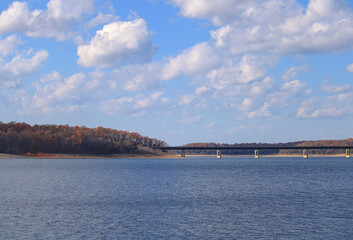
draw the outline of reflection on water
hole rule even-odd
[[[45,159],[0,159],[0,239],[241,239],[350,239],[353,235],[353,160],[342,158],[310,158],[305,160],[301,158],[228,158],[218,159],[214,158],[203,158],[129,160],[97,159],[65,159],[61,160]]]

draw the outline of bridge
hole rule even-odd
[[[185,151],[189,150],[213,150],[217,151],[217,158],[221,158],[221,151],[224,150],[253,150],[255,158],[259,158],[260,154],[259,153],[260,150],[302,150],[303,152],[303,158],[308,158],[308,150],[312,150],[333,149],[337,150],[338,149],[345,149],[346,151],[346,157],[349,158],[350,156],[350,150],[353,146],[272,146],[274,145],[268,146],[262,146],[258,145],[260,146],[232,146],[220,147],[222,146],[214,147],[205,147],[183,146],[172,146],[160,147],[159,149],[163,151],[173,150],[180,151],[181,151],[181,157],[185,157]]]

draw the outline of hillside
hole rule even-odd
[[[0,153],[14,154],[48,153],[55,154],[141,154],[152,151],[150,149],[157,147],[164,146],[165,142],[143,136],[135,132],[120,131],[103,127],[91,128],[75,126],[73,127],[66,125],[31,125],[24,123],[15,123],[17,122],[4,123],[0,122]]]

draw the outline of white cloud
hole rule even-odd
[[[240,106],[237,107],[238,110],[243,111],[249,111],[251,107],[252,107],[254,103],[254,99],[250,98],[244,98],[244,99]]]
[[[259,1],[249,0],[245,1],[241,0],[170,0],[169,2],[176,6],[180,7],[180,13],[185,17],[196,18],[207,19],[211,20],[214,25],[220,25],[226,21],[233,20],[243,13],[248,15],[252,10],[251,5]]]
[[[40,80],[40,82],[44,83],[57,82],[62,80],[62,79],[61,75],[57,72],[56,71],[54,72],[50,73],[52,74],[47,74],[43,76]]]
[[[87,23],[85,25],[85,29],[89,29],[93,27],[95,27],[102,24],[106,24],[106,23],[119,21],[119,17],[115,15],[111,14],[107,14],[99,13],[98,15]]]
[[[350,6],[341,1],[327,0],[311,0],[305,10],[300,4],[295,1],[273,0],[268,1],[249,1],[238,5],[247,7],[236,8],[241,12],[238,14],[234,14],[234,18],[227,20],[228,24],[224,25],[217,30],[211,32],[212,37],[216,42],[216,46],[235,54],[266,52],[283,55],[288,54],[302,54],[322,52],[329,52],[350,49],[352,49],[353,37],[353,12]],[[221,5],[222,9],[231,9],[238,1],[230,0]],[[211,19],[218,18],[222,18],[222,12],[214,8],[213,14],[215,14]],[[211,6],[217,2],[211,0],[207,6]],[[188,5],[192,5],[197,0],[190,0]],[[197,17],[205,17],[201,14]],[[205,16],[209,20],[210,16]]]
[[[27,76],[32,74],[39,69],[42,63],[46,61],[49,55],[47,51],[41,50],[33,54],[31,50],[23,54],[18,55],[14,56],[10,62],[0,63],[0,88],[10,88],[15,87],[22,83],[23,79]]]
[[[347,71],[352,73],[353,71],[353,64],[349,64],[351,65],[348,65],[346,69],[347,69]]]
[[[254,97],[261,97],[268,94],[269,92],[269,91],[273,90],[275,83],[274,79],[268,76],[263,79],[264,80],[253,82],[251,85],[247,86],[246,87],[246,92],[247,90],[249,96]]]
[[[285,71],[282,75],[282,79],[285,81],[290,81],[295,79],[298,74],[304,73],[310,70],[309,69],[307,66],[302,66],[296,67],[298,66],[292,66],[291,68]]]
[[[156,52],[156,48],[152,43],[151,37],[152,33],[148,30],[146,21],[142,19],[134,19],[136,20],[126,22],[118,21],[105,25],[102,30],[97,31],[95,36],[90,41],[89,45],[82,45],[78,47],[77,53],[79,58],[77,63],[85,67],[112,67],[124,62],[137,63],[145,62],[149,61]]]
[[[23,43],[23,42],[20,38],[15,35],[11,35],[4,39],[0,39],[0,55],[4,57],[5,57],[14,51],[19,44]]]
[[[180,105],[187,105],[191,104],[194,100],[203,96],[209,92],[210,88],[205,86],[200,86],[202,87],[197,87],[194,92],[195,93],[188,94],[180,97],[179,101],[178,101]]]
[[[82,105],[86,102],[82,99],[84,96],[81,91],[82,91],[86,76],[85,74],[81,73],[75,74],[68,78],[62,78],[59,74],[55,72],[42,78],[41,82],[45,84],[37,83],[36,87],[38,89],[33,97],[32,107],[42,112],[47,112],[56,111],[57,108],[64,109],[75,109],[78,105]]]
[[[241,131],[247,129],[249,129],[249,126],[243,125],[239,126],[236,126],[232,128],[227,131],[227,134],[233,134]]]
[[[311,118],[328,117],[338,117],[343,115],[344,114],[344,110],[342,109],[338,109],[334,107],[330,107],[328,108],[318,109],[314,111],[311,115]]]
[[[32,101],[34,108],[46,111],[57,109],[76,109],[95,98],[101,105],[102,111],[109,114],[122,113],[135,116],[145,114],[155,108],[160,109],[170,105],[171,100],[164,97],[163,81],[184,77],[192,78],[194,81],[188,85],[195,89],[186,93],[175,92],[178,104],[213,110],[224,108],[240,112],[242,116],[248,118],[273,117],[283,110],[297,108],[297,116],[306,118],[344,114],[342,101],[343,95],[352,92],[350,85],[323,85],[321,89],[326,93],[336,95],[323,101],[322,105],[311,108],[305,105],[299,106],[303,99],[311,94],[307,84],[296,79],[297,75],[309,71],[308,66],[293,66],[281,75],[283,82],[276,82],[275,77],[268,76],[269,70],[277,64],[281,55],[336,51],[351,49],[353,42],[353,10],[342,1],[324,0],[311,0],[306,9],[295,0],[248,0],[170,0],[169,2],[180,7],[180,12],[183,16],[210,20],[218,29],[211,31],[211,41],[198,43],[183,51],[179,55],[156,62],[149,62],[157,50],[152,41],[152,33],[148,28],[146,21],[139,18],[123,22],[115,15],[101,13],[83,26],[86,30],[98,26],[100,30],[86,42],[82,40],[77,50],[79,64],[84,67],[113,68],[112,72],[103,70],[85,74],[81,73],[65,78],[54,72],[43,77],[37,82],[36,99]],[[94,0],[71,1],[67,0],[50,0],[45,10],[30,10],[27,3],[15,2],[0,14],[0,34],[19,32],[34,37],[42,36],[63,39],[73,36],[74,23],[93,10]],[[21,83],[24,75],[34,73],[19,62],[11,65],[2,64],[0,68],[0,79],[1,87],[14,87]],[[0,56],[6,56],[13,52],[20,39],[12,35],[0,41]],[[178,122],[186,124],[201,121],[201,115],[193,116],[194,112]],[[337,104],[337,112],[332,111],[335,107],[328,103],[329,99]],[[29,65],[29,69],[38,69],[39,64]],[[347,71],[353,71],[353,66],[348,66]]]
[[[248,118],[250,119],[266,117],[268,118],[269,117],[273,117],[273,115],[269,109],[270,109],[271,105],[266,102],[265,102],[263,106],[259,109],[251,112],[249,113],[248,114]]]
[[[187,94],[189,95],[185,95],[180,98],[179,103],[181,105],[188,105],[192,103],[194,101],[197,96],[198,95],[191,94]]]
[[[80,19],[83,14],[92,12],[95,0],[77,0],[73,1],[69,0],[52,0],[48,2],[46,10],[37,10],[30,11],[26,2],[22,2],[16,1],[11,4],[8,9],[1,12],[0,17],[0,35],[12,32],[24,33],[25,34],[32,37],[53,37],[59,40],[63,40],[71,37],[75,34],[72,33],[74,22]]]
[[[83,14],[87,14],[92,12],[94,9],[94,2],[97,0],[74,0],[76,1],[68,0],[50,0],[47,5],[48,9],[47,11],[49,16],[53,17],[52,18],[61,20],[62,19],[77,19],[81,18]]]
[[[161,77],[161,73],[162,65],[161,63],[151,62],[153,63],[140,64],[124,66],[118,69],[114,70],[110,80],[109,81],[110,88],[113,90],[123,90],[131,92],[136,92],[154,90],[159,88]]]
[[[197,123],[201,121],[202,117],[201,115],[194,115],[196,116],[187,117],[180,120],[178,122],[182,124],[188,124],[186,125],[190,124]]]
[[[167,80],[177,77],[181,75],[192,76],[198,76],[204,74],[208,72],[213,68],[220,64],[220,60],[218,55],[211,46],[204,42],[202,42],[184,51],[179,55],[172,59],[167,62],[162,71],[162,79]]]
[[[353,87],[349,92],[348,90],[342,91],[336,91],[338,92],[333,91],[334,95],[328,96],[320,103],[314,98],[310,98],[302,102],[301,106],[297,109],[297,113],[296,118],[335,118],[347,116],[353,116],[353,110],[351,107],[353,103]],[[339,90],[339,85],[338,88]]]
[[[353,90],[353,86],[349,84],[341,85],[330,85],[325,82],[324,82],[321,87],[321,88],[325,93],[332,94],[338,94],[346,92],[351,91]]]
[[[220,68],[211,71],[207,76],[210,81],[212,86],[217,89],[220,89],[234,85],[245,84],[265,78],[268,72],[268,68],[274,65],[277,60],[277,58],[273,56],[265,56],[247,55],[243,55],[239,62],[232,61],[227,65],[225,65]]]
[[[151,64],[135,65],[125,66],[110,73],[98,70],[87,73],[80,72],[66,78],[62,77],[58,72],[54,72],[44,75],[32,85],[36,88],[34,95],[27,93],[26,104],[26,113],[50,113],[64,111],[71,111],[86,107],[96,102],[100,104],[102,111],[108,114],[127,114],[131,116],[135,116],[148,113],[148,111],[160,109],[171,109],[172,105],[169,99],[163,96],[165,92],[160,90],[158,76],[154,74],[160,72],[160,64],[149,63]],[[143,94],[148,91],[155,91],[148,95]],[[156,80],[153,76],[157,76]],[[22,102],[22,98],[18,100]]]
[[[209,92],[210,88],[205,86],[200,86],[202,87],[199,87],[195,89],[195,93],[198,95],[201,95],[206,93]]]
[[[32,95],[29,91],[25,94],[26,98],[19,98],[19,100],[23,106],[21,111],[28,114],[39,113],[41,114],[73,111],[84,108],[90,103],[103,101],[108,98],[114,93],[104,81],[106,76],[103,72],[95,71],[97,72],[85,73],[80,72],[65,78],[57,72],[53,72],[49,74],[43,75],[41,79],[33,83],[35,91]]]
[[[204,126],[204,128],[209,129],[213,128],[216,124],[215,122],[212,122]]]
[[[307,86],[308,85],[298,80],[292,80],[294,81],[286,82],[284,83],[279,90],[269,95],[270,101],[270,103],[279,106],[287,106],[291,104],[293,103],[290,99],[296,100],[299,94],[300,95],[305,95],[305,91]]]
[[[163,95],[166,94],[162,91],[157,91],[147,96],[144,96],[140,94],[133,96],[126,96],[119,98],[111,99],[101,102],[101,109],[104,113],[112,115],[117,114],[125,114],[133,116],[140,116],[145,114],[152,109],[155,110],[159,109],[163,109],[170,105],[170,100]]]
[[[187,60],[193,58],[191,53],[198,45],[188,49],[173,59],[174,65],[168,64],[164,73],[167,80],[175,77],[186,76],[197,78],[198,82],[208,89],[208,100],[195,92],[180,96],[179,104],[199,106],[202,99],[202,106],[211,106],[210,102],[216,102],[224,108],[230,108],[242,112],[247,118],[268,117],[275,117],[279,112],[287,111],[291,114],[304,98],[312,95],[314,91],[308,88],[308,84],[296,79],[299,74],[305,73],[310,70],[308,66],[293,66],[282,74],[283,83],[276,83],[275,79],[267,75],[270,69],[277,64],[281,56],[291,54],[306,54],[332,52],[353,49],[353,10],[344,0],[310,0],[306,8],[297,1],[277,0],[264,1],[260,0],[242,1],[238,0],[171,0],[168,2],[179,7],[181,16],[210,20],[218,29],[210,32],[211,40],[206,43],[202,43],[206,50],[198,49],[201,57],[193,59],[208,59],[208,55],[217,57],[212,65],[201,61],[188,62]],[[340,86],[322,86],[322,90],[330,94],[338,94],[350,92],[350,86],[346,85]],[[296,116],[312,117],[328,115],[327,111],[319,111],[313,115],[316,109],[307,109],[303,107]],[[347,71],[353,71],[353,67],[348,66]],[[320,109],[330,108],[324,104]]]
[[[313,110],[315,107],[315,98],[311,98],[304,100],[301,104],[301,106],[297,108],[296,117],[297,118],[308,118],[309,116],[309,112]]]

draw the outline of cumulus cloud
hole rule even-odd
[[[300,107],[298,107],[296,117],[299,118],[335,118],[347,116],[353,116],[353,111],[351,107],[353,103],[353,86],[345,85],[332,85],[327,88],[331,88],[331,90],[326,92],[332,95],[326,97],[320,102],[318,98],[310,98],[303,101]]]
[[[72,76],[64,79],[61,75],[56,72],[54,72],[45,76],[36,85],[36,93],[34,94],[31,108],[35,109],[41,112],[45,113],[53,111],[57,109],[69,109],[73,110],[77,108],[77,106],[84,104],[82,91],[86,77],[84,73],[80,73],[72,75]]]
[[[149,61],[156,52],[157,48],[152,43],[151,37],[152,33],[147,28],[147,24],[145,20],[139,18],[132,21],[123,22],[119,21],[105,25],[102,30],[97,31],[95,36],[90,41],[89,45],[82,45],[78,47],[77,53],[79,58],[77,63],[85,67],[113,67],[120,63],[130,62],[131,63],[140,63]]]
[[[4,39],[0,39],[0,56],[6,57],[8,55],[14,51],[19,44],[23,43],[23,42],[18,36],[14,35],[10,35]]]
[[[35,53],[31,51],[21,54],[14,56],[11,61],[0,64],[0,88],[12,88],[17,86],[22,83],[24,78],[32,74],[39,69],[42,63],[46,61],[49,55],[46,50],[41,50]]]
[[[166,94],[162,91],[157,91],[147,96],[142,95],[128,96],[106,100],[101,103],[101,109],[104,113],[112,115],[115,114],[125,114],[133,116],[140,116],[145,114],[152,109],[156,110],[157,109],[162,109],[167,107],[170,102],[170,100],[163,95]]]
[[[2,11],[0,15],[0,35],[12,32],[24,33],[25,34],[32,37],[53,37],[59,40],[63,40],[73,36],[73,23],[78,20],[85,14],[92,12],[95,0],[77,0],[73,1],[69,0],[50,0],[47,5],[47,10],[37,10],[30,11],[27,2],[14,1],[7,9]]]
[[[111,90],[123,90],[131,92],[137,92],[153,90],[158,89],[160,85],[162,64],[155,62],[150,63],[130,65],[119,68],[114,70],[109,83]]]
[[[44,75],[37,81],[33,83],[35,90],[33,94],[29,92],[23,93],[24,97],[19,98],[19,102],[23,105],[21,112],[26,113],[49,113],[70,111],[74,111],[85,107],[90,103],[103,101],[108,98],[117,93],[110,89],[106,81],[107,74],[98,71],[87,73],[79,72],[65,78],[55,71],[51,73]]]
[[[218,89],[238,84],[246,84],[257,80],[262,79],[267,75],[269,67],[273,66],[277,62],[277,58],[273,56],[265,56],[247,55],[243,55],[239,62],[232,61],[227,65],[225,65],[217,69],[211,71],[207,76],[213,86]]]
[[[68,77],[63,77],[60,73],[55,71],[49,74],[45,74],[37,81],[32,84],[35,88],[34,94],[27,93],[22,95],[26,97],[19,97],[18,100],[23,106],[22,113],[50,113],[66,111],[73,111],[84,108],[94,103],[99,103],[102,111],[108,114],[127,114],[131,116],[135,116],[145,114],[152,110],[161,109],[170,109],[170,100],[164,96],[165,92],[160,89],[158,80],[155,80],[152,73],[157,73],[161,66],[152,64],[124,66],[111,72],[106,72],[98,70],[87,73],[80,72]],[[154,92],[146,96],[146,92]]]
[[[263,106],[259,109],[248,113],[248,118],[250,119],[266,117],[273,117],[273,115],[271,111],[270,110],[271,105],[269,103],[265,102]]]
[[[171,2],[181,8],[181,13],[185,16],[209,19],[221,28],[211,31],[211,35],[214,40],[217,47],[226,49],[233,54],[237,54],[266,52],[283,55],[286,54],[301,54],[336,51],[348,49],[352,49],[353,37],[353,12],[349,5],[343,1],[327,0],[311,0],[306,9],[300,4],[295,1],[276,0],[266,1],[255,0],[251,1],[223,0],[221,4],[216,0],[205,1],[189,0],[191,1],[176,0]]]
[[[216,101],[224,107],[229,107],[243,113],[247,118],[268,117],[274,117],[279,111],[283,112],[296,107],[306,98],[313,94],[313,90],[308,88],[308,84],[297,79],[298,75],[310,71],[309,66],[293,66],[282,74],[281,78],[285,82],[278,83],[276,79],[268,75],[269,69],[275,66],[283,55],[296,54],[307,54],[333,52],[352,49],[353,43],[353,9],[343,0],[310,0],[306,7],[297,1],[277,0],[264,1],[260,0],[243,1],[239,0],[170,0],[168,2],[180,8],[180,13],[183,17],[206,19],[210,21],[218,28],[210,32],[212,38],[209,42],[191,47],[170,61],[164,69],[165,79],[183,76],[199,78],[202,85],[208,89],[208,99],[203,102],[204,107]],[[351,87],[347,85],[324,85],[320,88],[327,94],[344,94],[351,91]],[[203,96],[193,92],[179,97],[179,105],[198,105]],[[315,117],[333,115],[333,111],[324,110],[314,113],[316,109],[307,109],[305,105],[296,116]],[[207,56],[215,56],[215,60],[208,64]],[[203,61],[188,62],[188,59],[207,59]],[[330,109],[326,103],[320,109]],[[353,71],[353,66],[348,66],[347,71]],[[338,99],[330,99],[337,103]],[[198,58],[192,56],[203,56]]]
[[[177,77],[181,75],[192,76],[196,76],[204,74],[208,72],[213,68],[218,66],[220,63],[220,59],[218,55],[212,47],[206,42],[201,43],[197,44],[190,48],[185,50],[179,55],[169,60],[165,66],[162,71],[162,79],[167,80]]]
[[[254,99],[252,98],[244,98],[244,99],[240,105],[238,106],[237,107],[238,110],[243,111],[249,111],[254,104]]]
[[[185,17],[195,18],[208,19],[212,21],[216,25],[220,25],[226,21],[236,18],[248,9],[248,7],[259,1],[250,0],[246,1],[240,0],[171,0],[169,2],[176,6],[180,7],[180,13]],[[247,10],[251,12],[251,9]]]
[[[298,80],[292,80],[294,81],[286,82],[284,83],[279,90],[274,92],[269,95],[270,101],[271,104],[275,104],[278,106],[287,106],[293,103],[290,99],[292,99],[295,101],[298,97],[298,95],[305,95],[307,86],[307,84],[302,82]]]
[[[309,71],[309,66],[293,66],[277,78],[269,75],[269,70],[275,66],[283,55],[339,51],[353,48],[353,10],[342,0],[311,0],[306,8],[297,1],[279,0],[264,1],[260,0],[170,0],[169,3],[179,7],[181,16],[210,20],[216,29],[210,32],[211,40],[193,45],[175,56],[167,57],[157,62],[150,62],[157,49],[152,42],[152,34],[145,20],[140,18],[121,22],[117,16],[102,13],[84,25],[85,30],[100,26],[95,35],[86,42],[82,40],[77,49],[78,62],[82,67],[113,68],[111,72],[103,70],[92,73],[81,73],[65,78],[54,72],[41,78],[36,85],[36,94],[32,101],[34,108],[49,111],[56,109],[74,109],[91,101],[93,95],[100,104],[102,111],[108,114],[127,114],[133,116],[142,115],[154,109],[167,108],[171,101],[162,90],[163,82],[178,78],[188,78],[188,93],[176,92],[176,102],[181,105],[215,110],[214,106],[240,112],[245,118],[272,118],[287,107],[297,109],[297,118],[313,118],[337,115],[341,116],[347,112],[343,105],[343,99],[350,102],[349,94],[353,91],[350,85],[322,85],[321,90],[334,96],[327,97],[320,105],[302,100],[312,96],[307,83],[296,79],[298,75]],[[0,34],[19,32],[34,37],[43,36],[63,40],[73,35],[73,23],[92,11],[94,0],[71,1],[67,0],[50,0],[45,10],[29,10],[27,3],[15,2],[0,14]],[[0,69],[1,74],[12,81],[0,79],[2,86],[10,87],[17,86],[26,72],[22,64],[4,67],[5,62]],[[21,41],[18,37],[12,35],[0,41],[0,56],[8,56]],[[178,122],[182,124],[201,122],[202,116],[192,113]],[[349,65],[346,70],[353,72],[353,66]],[[16,79],[16,69],[22,69]],[[336,109],[328,102],[337,103]]]

